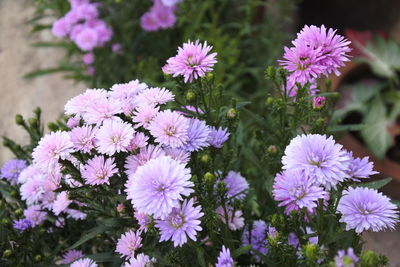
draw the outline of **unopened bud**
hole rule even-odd
[[[271,145],[267,148],[267,152],[272,155],[276,154],[277,153],[277,149],[275,145]]]
[[[5,250],[3,253],[3,258],[7,258],[11,256],[12,255],[12,251],[8,249],[9,250]]]
[[[21,213],[23,213],[21,209],[17,209],[16,211],[15,209],[15,215],[19,216],[23,214]]]
[[[313,109],[317,110],[321,110],[325,105],[326,101],[326,98],[322,96],[317,96],[319,97],[313,97]]]
[[[35,118],[29,118],[28,123],[29,121],[30,126],[33,127],[37,126],[38,120]]]
[[[191,101],[195,100],[196,98],[196,94],[192,91],[188,91],[186,94],[186,100]]]
[[[49,124],[47,125],[51,132],[52,131],[58,131],[59,130],[59,126],[52,122],[49,122],[51,123],[47,123]]]
[[[10,196],[14,198],[18,196],[18,192],[19,191],[13,190],[10,192]]]
[[[36,262],[40,262],[42,260],[42,256],[40,255],[36,255],[34,258],[34,259]]]
[[[364,267],[370,267],[379,266],[379,255],[374,252],[370,250],[366,250],[368,251],[363,252],[360,258],[360,265]]]
[[[204,174],[204,178],[205,182],[209,183],[213,183],[215,179],[215,177],[212,173],[208,172]]]
[[[41,112],[41,111],[40,107],[36,107],[33,112],[38,116],[40,116]]]
[[[10,220],[6,219],[2,219],[1,222],[1,224],[5,226],[10,224]]]
[[[237,115],[237,111],[234,109],[232,108],[228,110],[226,115],[228,115],[226,116],[230,119],[234,119]]]
[[[307,243],[304,247],[303,249],[305,258],[311,261],[316,261],[318,258],[318,249],[317,245],[311,243]]]
[[[121,204],[118,204],[116,208],[119,213],[123,213],[125,210],[125,205],[123,203],[119,203]]]
[[[15,118],[15,121],[17,125],[24,125],[24,120],[22,116],[23,115],[17,114]]]
[[[210,160],[211,159],[209,155],[207,154],[203,154],[200,159],[202,163],[207,164]]]
[[[316,126],[321,127],[325,125],[325,120],[323,118],[319,118],[315,121],[316,125]]]
[[[213,73],[210,72],[206,74],[207,81],[208,80],[214,79],[212,78],[214,77]]]
[[[267,106],[271,106],[274,102],[274,98],[272,97],[268,97],[265,102]]]

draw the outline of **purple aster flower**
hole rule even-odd
[[[138,106],[147,105],[153,106],[162,105],[174,100],[174,94],[169,90],[165,88],[160,88],[156,87],[154,88],[148,88],[142,91],[138,94],[136,99],[135,101]]]
[[[174,13],[174,7],[166,6],[160,1],[159,0],[155,0],[154,3],[153,7],[151,8],[150,12],[153,13],[157,21],[158,26],[163,29],[172,28],[174,25],[176,21],[176,17]]]
[[[336,144],[332,137],[327,138],[325,135],[313,134],[296,136],[285,149],[285,155],[282,157],[283,169],[299,169],[304,171],[305,175],[309,177],[310,182],[320,184],[324,186],[328,189],[332,187],[336,187],[337,184],[345,180],[348,176],[347,171],[350,163],[350,159],[346,151],[342,149],[342,145]]]
[[[94,54],[92,53],[87,53],[83,55],[82,58],[83,63],[87,65],[90,65],[94,63]]]
[[[225,246],[222,246],[222,250],[219,255],[217,260],[218,260],[215,266],[216,267],[232,267],[234,266],[234,262],[232,257],[231,257],[229,248],[225,248]]]
[[[20,231],[21,232],[23,232],[29,228],[33,227],[32,226],[32,222],[28,219],[24,218],[25,219],[22,219],[14,221],[13,226],[13,228]]]
[[[43,211],[40,205],[31,205],[33,206],[29,206],[25,211],[24,209],[24,214],[25,218],[29,220],[32,224],[32,227],[34,227],[40,224],[44,221],[46,220],[47,213]]]
[[[184,0],[161,0],[162,4],[165,6],[171,7],[175,6],[179,3],[183,1]]]
[[[306,228],[306,234],[309,235],[315,235],[313,236],[308,238],[308,241],[312,244],[313,244],[317,245],[319,240],[318,236],[313,234],[315,234],[315,230],[314,232],[308,225]]]
[[[139,153],[135,155],[131,155],[126,158],[125,169],[126,169],[125,173],[129,176],[130,176],[134,175],[138,167],[143,165],[149,161],[149,160],[160,157],[166,155],[160,146],[148,145],[148,146],[141,148]]]
[[[324,107],[325,106],[326,98],[323,96],[319,96],[317,97],[313,97],[313,108],[316,109],[320,109]]]
[[[21,172],[18,178],[18,181],[16,181],[20,184],[22,184],[26,182],[32,178],[33,177],[37,175],[41,175],[42,173],[42,171],[35,165],[31,165],[29,166],[23,170]]]
[[[337,256],[334,257],[335,261],[336,267],[355,267],[359,260],[359,259],[355,254],[353,250],[353,248],[348,248],[347,250],[347,254],[345,250],[339,250]]]
[[[194,191],[190,188],[194,185],[190,180],[191,176],[190,169],[184,167],[185,165],[169,157],[163,156],[150,160],[144,165],[138,168],[134,175],[130,176],[126,185],[127,198],[131,200],[133,205],[137,210],[138,212],[150,215],[154,215],[155,218],[165,219],[174,207],[179,207],[179,203],[182,199],[182,196],[187,196]]]
[[[275,200],[280,202],[278,206],[285,206],[285,213],[288,214],[292,211],[301,211],[301,209],[306,208],[309,213],[313,213],[314,210],[317,206],[319,199],[324,199],[325,195],[327,194],[322,187],[314,184],[312,182],[302,170],[296,169],[289,169],[279,174],[278,173],[275,179],[272,192]]]
[[[135,232],[131,230],[121,235],[121,236],[118,240],[117,244],[116,249],[115,251],[123,256],[127,257],[128,259],[134,257],[135,253],[142,245],[141,243],[142,239],[140,236],[141,235],[141,231],[139,231]]]
[[[74,116],[73,116],[69,118],[66,124],[68,128],[73,129],[75,127],[79,126],[80,122],[80,117]]]
[[[119,121],[106,121],[99,129],[96,134],[98,150],[101,153],[106,154],[110,156],[114,155],[116,152],[127,151],[128,145],[129,147],[130,142],[133,137],[134,131],[133,127],[129,124],[125,122]]]
[[[376,190],[372,189],[359,187],[355,188],[350,188],[342,193],[343,195],[339,202],[337,210],[342,214],[340,221],[346,223],[346,230],[354,229],[358,234],[365,230],[371,230],[375,232],[384,230],[385,228],[394,229],[399,219],[398,213],[396,205],[392,204],[389,198],[383,195]]]
[[[356,178],[370,178],[368,177],[375,174],[379,173],[373,170],[374,166],[374,163],[369,161],[369,157],[359,158],[354,158],[352,152],[348,152],[348,156],[350,157],[351,164],[350,162],[348,170],[348,175],[351,179],[355,181],[360,181]]]
[[[267,236],[268,226],[266,222],[262,220],[256,220],[258,221],[254,221],[251,229],[251,231],[247,225],[242,236],[242,245],[244,246],[251,245],[251,249],[253,249],[249,252],[254,255],[253,256],[257,262],[261,263],[262,262],[259,256],[252,251],[255,250],[262,254],[262,255],[266,255],[268,251],[268,241]]]
[[[78,259],[84,256],[84,254],[79,250],[69,250],[63,255],[62,264],[70,264],[77,260]]]
[[[232,171],[229,171],[227,175],[223,180],[223,181],[226,185],[228,191],[227,192],[227,196],[230,198],[243,200],[245,197],[249,188],[249,185],[246,180],[240,173]]]
[[[297,38],[293,43],[296,47],[297,45],[304,44],[308,46],[313,49],[317,49],[320,48],[321,57],[318,64],[325,67],[324,74],[327,75],[333,72],[337,75],[340,75],[338,68],[342,67],[346,61],[349,61],[349,56],[348,54],[351,50],[349,46],[351,41],[346,40],[343,36],[336,34],[336,30],[330,28],[328,29],[323,25],[319,27],[313,25],[308,27],[307,25],[298,33]]]
[[[134,212],[134,216],[136,220],[137,220],[140,227],[139,230],[142,231],[147,232],[148,228],[148,226],[151,222],[151,217],[143,213],[139,213],[136,209]]]
[[[208,141],[211,146],[218,148],[222,148],[223,143],[227,141],[229,137],[230,134],[229,133],[227,130],[220,127],[218,129],[214,127],[211,127],[210,130]]]
[[[109,178],[118,172],[116,165],[113,158],[109,158],[107,159],[103,156],[95,156],[94,158],[90,159],[84,167],[82,171],[82,176],[87,184],[94,185],[105,184],[109,184]]]
[[[184,164],[187,164],[190,160],[190,152],[187,151],[183,149],[177,148],[173,148],[167,147],[163,149],[163,150],[165,154],[166,155]]]
[[[204,77],[207,72],[211,72],[215,63],[217,63],[216,57],[217,53],[213,53],[209,54],[213,46],[208,46],[206,41],[203,45],[198,40],[194,43],[190,41],[188,43],[184,43],[183,46],[178,48],[178,54],[174,57],[167,59],[168,70],[168,74],[172,74],[174,78],[178,76],[183,76],[185,82],[189,82],[191,83],[194,79],[198,79],[200,77]]]
[[[76,127],[72,129],[69,133],[73,144],[73,148],[76,150],[81,151],[85,153],[89,153],[95,146],[96,140],[95,136],[98,129],[87,125],[85,125],[81,127]]]
[[[190,120],[189,118],[189,126],[187,131],[188,139],[187,143],[183,145],[183,149],[184,149],[191,152],[200,150],[201,149],[205,147],[209,146],[208,139],[208,137],[210,133],[210,129],[205,123],[205,122],[195,118],[191,118]]]
[[[288,244],[293,247],[296,248],[299,246],[299,240],[296,234],[292,232],[290,234],[289,232],[288,239]]]
[[[66,132],[57,131],[46,135],[40,140],[38,145],[33,151],[32,155],[34,163],[41,169],[46,171],[46,170],[54,168],[58,163],[58,159],[67,159],[74,150],[69,134]]]
[[[69,198],[67,192],[65,191],[61,191],[57,196],[54,202],[53,203],[52,210],[57,217],[61,212],[62,212],[66,210],[67,208],[72,202]]]
[[[5,178],[10,184],[15,185],[17,182],[20,174],[27,166],[27,165],[26,161],[22,160],[14,159],[16,160],[11,160],[4,164],[1,170],[1,177]]]
[[[157,31],[160,28],[156,14],[152,12],[145,12],[140,19],[140,24],[143,30],[151,32],[153,31]]]
[[[114,43],[113,45],[112,43],[111,49],[112,47],[112,52],[116,53],[120,53],[122,49],[122,47],[120,43]]]
[[[157,107],[150,105],[141,105],[137,107],[133,113],[132,122],[136,123],[135,128],[141,127],[141,126],[147,129],[154,117],[158,114],[159,110],[159,107]]]
[[[156,220],[155,225],[160,231],[161,236],[159,241],[169,241],[171,238],[174,244],[174,247],[181,246],[187,242],[187,236],[194,241],[197,240],[196,236],[198,231],[201,231],[202,229],[200,225],[201,221],[199,219],[205,214],[201,212],[201,206],[193,206],[194,204],[193,198],[188,201],[185,199],[180,207],[174,207],[165,219]]]
[[[139,149],[147,146],[148,144],[147,142],[149,138],[143,133],[141,132],[136,132],[131,140],[130,145],[129,143],[128,150],[130,151],[134,151],[137,149]]]
[[[98,264],[91,259],[87,258],[83,258],[76,261],[71,264],[70,267],[98,267]]]
[[[148,256],[142,253],[141,253],[137,255],[137,256],[130,259],[128,263],[127,261],[123,266],[124,267],[151,267],[155,266],[156,260],[155,258],[151,258]]]
[[[52,26],[52,33],[57,37],[61,38],[67,36],[71,30],[72,26],[71,22],[68,20],[64,18],[60,18],[60,19],[54,22]]]
[[[233,231],[239,230],[239,229],[243,228],[244,224],[244,219],[242,216],[243,214],[241,210],[234,210],[233,206],[226,205],[225,208],[221,206],[219,206],[216,210],[216,212],[220,220],[226,224],[227,224],[229,229]]]
[[[163,145],[169,146],[173,148],[181,147],[183,145],[188,141],[188,137],[187,132],[189,125],[189,120],[183,116],[176,112],[169,110],[164,110],[166,111],[159,112],[156,116],[152,121],[149,126],[150,133],[155,137],[155,141]]]

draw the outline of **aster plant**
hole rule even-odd
[[[302,48],[290,49],[294,57],[285,56],[283,68],[267,67],[266,76],[274,85],[266,94],[265,113],[256,114],[250,103],[237,101],[225,93],[225,84],[219,83],[212,69],[218,65],[219,52],[207,43],[199,41],[185,43],[159,69],[169,86],[165,88],[155,87],[138,80],[116,84],[104,89],[89,89],[66,102],[64,118],[48,125],[50,132],[44,136],[37,110],[35,119],[26,121],[18,115],[17,120],[31,135],[31,146],[20,146],[5,137],[5,145],[12,150],[17,158],[4,166],[0,186],[2,210],[1,231],[8,235],[1,237],[2,265],[65,264],[72,266],[276,266],[386,266],[387,258],[369,251],[362,253],[362,232],[394,229],[399,219],[398,207],[377,190],[389,180],[364,183],[376,172],[368,158],[358,158],[338,143],[333,135],[338,131],[330,119],[336,95],[329,92],[329,82],[325,82],[328,92],[322,92],[322,85],[315,80],[331,73],[338,74],[338,68],[348,60],[348,41],[326,27],[306,26],[293,44]],[[290,67],[303,55],[304,49],[318,60],[308,62],[311,72],[303,74],[303,67],[295,70]],[[295,78],[294,87],[287,87]]]

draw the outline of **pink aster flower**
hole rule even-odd
[[[37,166],[43,170],[53,169],[58,163],[58,159],[67,159],[74,150],[69,134],[66,132],[57,131],[46,135],[40,140],[38,146],[34,150],[32,154],[33,161]]]
[[[106,25],[106,23],[102,21],[102,23],[93,28],[97,32],[98,38],[98,42],[97,46],[101,47],[112,38],[113,34],[112,28]]]
[[[79,126],[80,122],[80,118],[76,116],[73,116],[69,118],[66,124],[68,128],[73,129],[75,127]]]
[[[153,7],[151,8],[150,12],[153,13],[157,21],[157,24],[160,28],[165,29],[170,28],[174,26],[176,21],[176,17],[174,13],[174,7],[167,6],[163,5],[160,1],[156,0],[154,3]]]
[[[165,154],[161,147],[152,145],[148,145],[148,146],[141,148],[139,153],[135,155],[131,155],[126,158],[126,162],[124,168],[125,166],[126,171],[125,171],[128,176],[130,176],[134,175],[138,167],[142,166],[150,160],[162,156],[166,155]]]
[[[189,169],[179,162],[169,157],[163,156],[148,161],[145,165],[138,168],[134,175],[130,176],[126,185],[127,198],[131,200],[133,205],[137,210],[138,212],[150,215],[154,215],[154,217],[163,219],[167,217],[174,207],[179,207],[179,203],[183,199],[182,196],[187,196],[194,190],[190,188],[194,185],[190,180],[191,176]]]
[[[57,195],[56,199],[53,203],[52,210],[57,217],[61,212],[62,212],[66,210],[67,208],[72,202],[73,201],[69,200],[68,195],[66,191],[62,191]]]
[[[87,65],[90,65],[94,63],[94,54],[92,53],[87,53],[83,55],[82,58],[83,63]]]
[[[142,253],[141,253],[137,255],[137,256],[130,259],[128,263],[127,261],[123,266],[124,267],[151,267],[155,266],[156,260],[155,258],[151,258],[148,256]]]
[[[78,259],[84,256],[84,254],[79,250],[69,250],[63,255],[62,264],[68,264],[72,263]]]
[[[98,264],[91,259],[87,258],[83,258],[76,261],[71,264],[70,267],[98,267]]]
[[[78,6],[74,9],[78,14],[79,18],[85,20],[89,20],[94,19],[98,17],[98,13],[97,6],[93,4],[87,3],[86,4],[82,4]]]
[[[61,18],[53,23],[52,28],[52,33],[57,37],[61,38],[67,36],[71,30],[72,25],[70,21],[64,18]]]
[[[121,235],[121,236],[118,240],[115,252],[116,252],[128,258],[128,259],[134,257],[136,251],[143,245],[141,244],[142,238],[139,236],[141,235],[141,231],[137,231],[135,232],[131,230]]]
[[[118,172],[116,165],[113,158],[104,159],[104,156],[95,156],[94,158],[90,159],[84,167],[82,172],[82,176],[87,184],[94,185],[105,184],[109,184],[109,178],[113,176],[114,174]]]
[[[163,145],[169,146],[173,148],[181,147],[183,145],[188,141],[188,137],[187,132],[189,125],[188,119],[176,112],[169,110],[164,110],[166,111],[159,112],[150,124],[149,127],[150,133],[155,137],[155,141]]]
[[[129,145],[134,133],[133,127],[129,124],[125,122],[119,121],[105,121],[102,127],[100,127],[96,134],[98,150],[101,153],[111,156],[117,152],[126,151]]]
[[[129,143],[128,150],[130,151],[134,151],[136,150],[144,147],[147,146],[148,143],[147,142],[149,138],[143,133],[141,132],[136,132],[131,140],[130,145]]]
[[[70,132],[69,133],[73,144],[73,148],[78,151],[81,151],[85,153],[89,153],[94,147],[95,149],[95,143],[96,139],[95,136],[97,129],[93,127],[86,125],[85,125],[81,127],[76,127]]]
[[[72,41],[76,42],[77,37],[85,27],[84,28],[83,24],[77,24],[73,26],[70,32],[69,37]]]
[[[190,41],[188,43],[184,43],[183,46],[178,48],[178,54],[174,57],[167,60],[168,68],[169,72],[175,77],[179,76],[183,76],[185,82],[191,82],[195,79],[197,79],[200,77],[204,77],[207,72],[211,72],[215,63],[217,62],[216,57],[217,53],[213,53],[209,54],[213,46],[208,46],[206,41],[204,44],[200,44],[198,40],[194,43]]]
[[[147,129],[149,125],[152,120],[157,114],[159,111],[159,107],[155,107],[151,105],[141,105],[137,107],[133,113],[132,122],[136,123],[135,128],[141,127],[141,126]]]
[[[140,92],[137,97],[135,101],[138,106],[147,105],[153,105],[153,106],[165,104],[169,102],[174,100],[174,96],[171,91],[165,88],[160,88],[157,87],[153,88],[148,88]]]
[[[122,113],[121,103],[119,100],[113,99],[104,98],[100,98],[88,104],[86,112],[83,115],[83,119],[89,124],[95,124],[99,125],[106,121],[116,121],[121,119],[115,116],[117,114]]]
[[[397,206],[390,202],[389,198],[383,195],[376,190],[372,189],[359,187],[355,188],[350,188],[342,193],[343,195],[339,202],[337,210],[342,216],[340,222],[345,222],[347,231],[353,229],[358,233],[368,230],[376,232],[384,230],[388,228],[393,230],[399,221],[399,213],[397,209]]]
[[[107,97],[107,91],[106,91],[102,89],[87,89],[85,92],[79,95],[74,97],[67,102],[65,106],[65,114],[68,115],[76,115],[80,116],[87,112],[88,107],[94,102],[96,102],[101,99],[106,99]]]
[[[155,225],[160,231],[161,236],[159,241],[167,241],[171,239],[174,243],[174,247],[181,246],[187,242],[187,236],[194,241],[197,240],[196,236],[198,231],[201,231],[202,229],[200,225],[201,221],[199,219],[205,214],[201,212],[201,206],[193,206],[194,204],[193,198],[188,201],[184,200],[180,208],[174,207],[168,216],[163,220],[157,220]]]
[[[140,227],[139,230],[142,231],[147,232],[148,228],[148,226],[151,222],[151,217],[143,213],[141,213],[136,210],[134,212],[134,216],[136,220],[137,220]]]
[[[21,184],[25,183],[33,177],[34,177],[37,175],[41,175],[42,173],[42,171],[38,168],[39,167],[35,165],[31,165],[29,166],[23,170],[21,172],[18,178],[18,183]]]
[[[65,212],[67,214],[67,218],[70,218],[76,220],[82,220],[86,219],[87,215],[87,214],[75,209],[66,209]]]
[[[44,221],[46,220],[47,214],[46,212],[42,211],[42,209],[40,205],[31,205],[33,206],[29,206],[26,210],[24,210],[24,217],[31,221],[33,227],[40,224]]]
[[[140,24],[143,30],[151,32],[153,31],[157,31],[160,28],[156,14],[152,12],[145,12],[140,19]]]
[[[114,43],[113,45],[112,43],[111,49],[112,47],[112,52],[117,53],[121,52],[122,47],[120,43]]]
[[[114,84],[110,89],[109,95],[112,98],[120,100],[128,100],[130,101],[136,97],[136,95],[148,88],[147,84],[143,83],[142,83],[138,80],[133,80],[127,83],[118,84]]]
[[[234,231],[241,229],[244,225],[244,219],[242,216],[243,214],[241,210],[234,210],[233,206],[226,205],[224,210],[223,206],[219,206],[216,210],[218,216],[221,221],[228,225],[229,229],[233,230]]]
[[[75,40],[76,44],[81,50],[86,51],[90,51],[97,46],[99,37],[97,31],[93,29],[89,28],[83,28],[77,35]]]

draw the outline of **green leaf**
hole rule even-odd
[[[372,189],[379,189],[386,185],[392,181],[392,178],[388,177],[390,178],[387,178],[371,182],[365,183],[357,184],[357,187],[364,187]]]
[[[86,242],[91,239],[92,239],[98,235],[106,231],[107,227],[105,226],[98,226],[93,228],[84,234],[82,236],[79,240],[66,250],[70,250],[75,248]]]
[[[232,257],[235,258],[239,257],[241,255],[246,253],[251,249],[252,245],[246,245],[248,246],[244,246],[237,249],[232,252]]]
[[[72,68],[64,67],[60,67],[58,68],[52,68],[39,70],[30,72],[24,75],[23,78],[28,79],[34,78],[40,76],[49,74],[58,72],[67,71],[72,71],[76,69]]]
[[[392,145],[393,141],[391,136],[387,130],[387,127],[390,123],[386,115],[386,108],[383,102],[380,97],[376,97],[371,104],[371,108],[365,117],[363,122],[367,125],[361,130],[361,134],[364,140],[368,147],[378,158],[382,159],[385,155],[388,148]]]
[[[113,253],[109,252],[104,252],[106,253],[100,253],[89,255],[86,256],[92,259],[97,262],[113,262],[118,261],[120,260],[119,256],[118,256]]]
[[[351,131],[359,131],[365,128],[367,126],[364,124],[347,124],[343,125],[334,125],[328,128],[328,131],[331,132],[331,131],[334,132]]]
[[[381,37],[377,37],[373,42],[369,42],[364,46],[357,42],[355,44],[367,57],[359,59],[359,61],[368,63],[374,73],[380,76],[387,78],[396,78],[396,70],[400,70],[400,46],[393,40],[385,40]]]
[[[202,248],[198,247],[196,247],[197,255],[198,264],[203,267],[206,267],[207,266],[204,258],[204,252]]]

